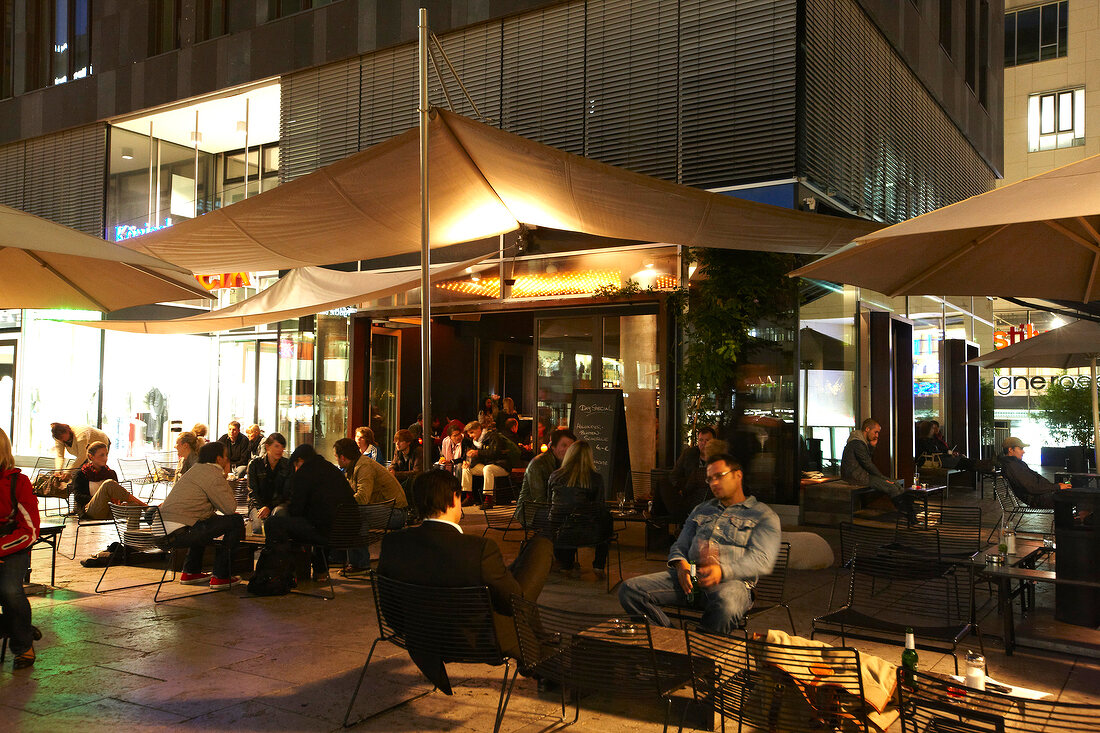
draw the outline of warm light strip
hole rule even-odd
[[[518,298],[570,295],[593,293],[602,288],[619,288],[622,284],[621,271],[584,271],[550,274],[535,274],[518,276],[511,288],[511,296]],[[493,298],[500,297],[500,278],[483,278],[479,280],[455,280],[437,283],[437,287],[465,295]],[[658,275],[653,285],[658,289],[671,289],[676,287],[676,279],[668,275]]]

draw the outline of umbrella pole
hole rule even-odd
[[[1097,380],[1097,355],[1092,353],[1090,363],[1090,386],[1093,424],[1094,430],[1094,471],[1100,470],[1100,408],[1098,408]]]
[[[431,454],[431,378],[430,354],[431,342],[430,299],[429,219],[428,142],[429,107],[428,90],[428,37],[427,8],[419,8],[419,99],[420,181],[421,225],[421,324],[422,358],[422,437],[423,441],[422,456],[423,465],[427,465],[434,458]]]

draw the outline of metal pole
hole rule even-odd
[[[1090,387],[1092,414],[1094,433],[1094,457],[1095,461],[1093,471],[1100,471],[1100,407],[1098,407],[1097,381],[1097,355],[1092,353],[1090,363]]]
[[[426,8],[419,8],[419,106],[420,176],[421,230],[421,312],[422,368],[423,461],[426,466],[431,459],[431,364],[430,360],[431,338],[430,305],[429,207],[428,146],[429,103],[428,94],[428,42],[429,34]]]

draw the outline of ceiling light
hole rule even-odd
[[[127,160],[132,160],[134,156],[132,147],[123,147],[121,150],[121,155],[122,159]]]

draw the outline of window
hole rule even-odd
[[[1084,145],[1084,98],[1085,90],[1082,88],[1031,95],[1029,99],[1028,118],[1028,132],[1029,152],[1033,152]]]
[[[1068,43],[1068,0],[1005,13],[1005,68],[1009,67],[1066,56]]]
[[[335,1],[336,0],[273,0],[270,4],[270,19],[276,19],[302,11],[321,7]]]
[[[218,37],[227,33],[227,0],[201,0],[197,4],[197,12],[198,16],[196,30],[198,41],[203,41]]]
[[[951,34],[952,22],[952,4],[951,0],[940,0],[939,5],[939,42],[944,51],[951,57],[952,52],[952,39]]]
[[[52,2],[39,2],[29,1],[25,3],[26,46],[24,75],[25,89],[30,90],[63,83],[85,77],[91,73],[90,49],[90,27],[89,0],[52,0]]]
[[[0,0],[0,99],[12,96],[13,70],[13,57],[14,3],[10,0]]]
[[[153,56],[179,48],[178,36],[179,14],[180,9],[178,0],[151,0],[149,7],[149,55]]]

